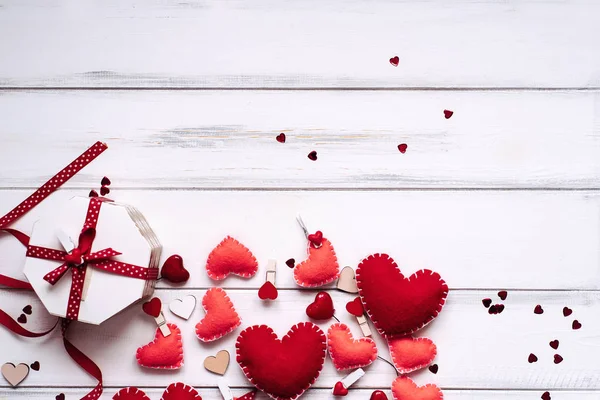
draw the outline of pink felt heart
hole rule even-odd
[[[409,377],[401,376],[395,379],[392,384],[392,393],[395,400],[443,400],[443,394],[437,386],[432,384],[428,384],[424,386],[417,386]]]
[[[168,326],[171,332],[170,336],[164,337],[160,329],[157,328],[154,341],[137,349],[136,357],[139,365],[144,367],[156,369],[180,369],[183,365],[183,347],[180,329],[175,324],[169,323]]]
[[[339,323],[335,323],[328,328],[327,337],[328,349],[334,365],[337,370],[343,370],[360,368],[370,365],[377,357],[377,349],[374,340],[368,337],[357,339],[353,338],[349,328],[345,324]]]
[[[219,288],[212,288],[207,291],[202,300],[202,304],[206,314],[202,320],[196,326],[196,334],[199,339],[204,342],[208,342],[216,340],[226,335],[231,332],[241,324],[241,319],[235,310],[232,302],[223,289]]]
[[[308,249],[308,258],[301,263],[295,266],[294,271],[294,280],[299,286],[306,287],[315,287],[324,285],[337,279],[339,275],[339,266],[336,254],[330,241],[322,237],[322,242],[320,247],[316,248],[309,242]]]
[[[252,277],[258,271],[258,264],[256,259],[249,249],[232,237],[228,236],[211,251],[208,257],[206,268],[208,276],[215,280],[222,280],[231,274],[237,275],[246,278]]]
[[[114,400],[150,400],[150,398],[141,390],[136,387],[128,387],[120,390],[111,398]]]
[[[414,338],[411,336],[392,338],[388,339],[388,344],[393,364],[400,374],[406,374],[428,366],[433,360],[438,352],[436,346],[429,338]]]

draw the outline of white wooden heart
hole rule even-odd
[[[358,289],[356,283],[355,272],[352,267],[347,266],[342,269],[337,284],[337,289],[350,293],[358,293]]]
[[[23,381],[28,375],[30,370],[28,364],[21,363],[16,366],[11,363],[5,363],[1,368],[1,372],[5,379],[14,387]]]
[[[196,299],[194,295],[189,295],[181,299],[176,299],[172,301],[169,305],[169,309],[170,309],[172,313],[186,320],[188,320],[194,310],[196,306]]]

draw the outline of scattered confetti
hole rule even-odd
[[[574,320],[572,324],[572,328],[573,330],[577,330],[581,328],[582,326],[582,325],[578,320]]]
[[[27,322],[27,318],[25,314],[21,314],[18,318],[17,321],[22,324],[28,323]]]
[[[550,342],[549,343],[550,347],[551,347],[556,350],[556,348],[557,350],[559,346],[559,342],[558,340],[554,340]]]
[[[544,312],[544,311],[541,305],[537,305],[534,310],[534,313],[540,315],[538,314],[543,314]]]
[[[566,317],[570,316],[571,315],[573,311],[569,308],[568,307],[564,307],[563,310],[563,316]]]
[[[23,312],[24,313],[28,315],[31,315],[32,313],[32,306],[30,305],[25,306],[22,310]]]
[[[36,361],[30,365],[30,367],[32,370],[39,371],[40,369],[40,365],[39,361]]]
[[[444,110],[444,116],[447,120],[448,119],[452,117],[454,112],[449,110]]]
[[[482,300],[482,305],[483,303],[484,307],[489,308],[492,302],[493,301],[489,298],[486,298]]]
[[[557,364],[561,363],[563,361],[563,357],[558,354],[555,354],[554,357],[554,363]]]
[[[547,391],[543,393],[541,397],[542,400],[551,400],[551,397],[549,392]]]
[[[108,186],[112,183],[111,182],[109,178],[105,176],[105,177],[102,178],[101,183],[102,186]]]
[[[536,355],[532,353],[531,353],[528,358],[528,362],[530,363],[534,363],[538,361],[538,359]]]
[[[59,395],[55,396],[55,400],[65,400],[65,396],[64,393],[60,393]]]
[[[406,152],[408,145],[404,143],[397,145],[399,151],[403,154],[406,153]]]
[[[100,194],[103,196],[104,196],[110,193],[110,189],[108,187],[104,186],[102,186],[100,190]]]
[[[397,56],[395,56],[389,59],[390,64],[396,67],[399,65],[399,57]]]
[[[89,194],[89,197],[99,197],[99,195],[96,191],[92,189]]]
[[[502,301],[506,300],[508,294],[507,291],[503,290],[498,292],[498,295]]]
[[[284,133],[280,133],[280,134],[276,136],[276,140],[280,143],[285,143],[286,141],[286,135]]]
[[[430,365],[428,369],[434,374],[438,374],[437,373],[439,369],[438,365],[437,364],[433,364],[431,365]]]
[[[316,161],[317,159],[317,153],[316,151],[312,151],[308,154],[308,158],[313,161]]]

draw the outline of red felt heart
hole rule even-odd
[[[417,386],[409,377],[401,376],[396,378],[392,384],[392,393],[395,400],[443,400],[443,393],[436,385],[430,384],[423,386]]]
[[[204,342],[208,342],[216,340],[226,335],[231,332],[241,324],[241,319],[235,310],[232,302],[224,290],[220,288],[212,288],[207,291],[202,300],[202,304],[206,314],[202,320],[196,326],[196,334],[199,339]]]
[[[335,385],[333,391],[333,395],[336,396],[346,396],[348,393],[348,389],[341,383],[343,382],[337,381]]]
[[[389,59],[390,64],[396,67],[399,65],[399,57],[397,56],[395,56]]]
[[[120,390],[111,398],[114,400],[150,400],[144,392],[136,387],[128,387]]]
[[[258,271],[258,264],[256,259],[249,249],[232,237],[228,236],[211,251],[208,257],[206,267],[209,277],[215,280],[220,280],[224,279],[230,274],[237,275],[246,278],[252,277]]]
[[[326,340],[325,335],[321,329],[313,323],[307,322],[294,325],[283,338],[279,339],[270,327],[263,325],[250,326],[240,333],[236,343],[237,361],[247,378],[254,386],[263,391],[272,398],[278,400],[292,400],[297,398],[313,384],[318,377],[323,366],[326,353]]]
[[[303,287],[318,287],[334,281],[339,277],[339,266],[336,254],[330,241],[323,237],[321,246],[317,248],[309,244],[308,249],[308,258],[301,263],[295,266],[294,271],[294,279],[297,284]]]
[[[388,340],[388,344],[392,361],[397,370],[401,374],[407,374],[427,366],[433,361],[437,353],[436,345],[429,338],[414,338],[411,336],[404,336],[406,337],[392,338]]]
[[[156,297],[154,297],[149,301],[144,303],[142,306],[143,311],[147,314],[155,318],[156,318],[160,315],[162,308],[162,303],[160,299]]]
[[[444,115],[446,119],[448,119],[452,117],[453,113],[453,111],[448,110],[444,110]]]
[[[351,301],[346,304],[346,310],[351,314],[357,317],[363,316],[364,312],[364,308],[360,299],[360,297],[356,297],[355,299]]]
[[[198,392],[192,387],[179,382],[177,383],[173,383],[169,385],[162,395],[161,400],[202,400],[202,399]]]
[[[388,398],[384,391],[379,390],[375,390],[372,394],[371,393],[370,400],[388,400]]]
[[[183,365],[183,348],[180,329],[175,324],[169,323],[168,326],[171,332],[170,336],[164,337],[159,328],[157,328],[154,341],[137,349],[136,356],[138,364],[144,367],[158,369],[180,369]]]
[[[315,247],[317,247],[321,246],[323,238],[323,235],[321,231],[317,231],[317,232],[313,234],[309,234],[307,238],[311,244]]]
[[[326,292],[318,292],[313,302],[307,306],[306,311],[307,316],[313,319],[318,320],[327,320],[333,317],[334,313],[334,308],[332,299],[330,295]]]
[[[361,299],[367,313],[380,333],[386,337],[403,336],[410,334],[420,329],[433,320],[440,312],[444,304],[448,291],[448,287],[439,274],[428,270],[420,270],[408,278],[404,277],[394,260],[386,254],[374,254],[362,260],[357,269],[356,274],[357,285]]]
[[[165,262],[162,267],[161,272],[161,277],[171,282],[176,283],[180,283],[185,282],[190,278],[190,274],[185,268],[183,264],[183,260],[181,256],[177,255],[171,255]]]
[[[281,143],[285,143],[286,139],[286,135],[284,133],[280,133],[280,134],[276,136],[276,140]]]
[[[265,300],[274,300],[278,297],[278,293],[277,289],[270,281],[266,281],[261,287],[258,292],[258,295],[260,299]]]
[[[343,370],[360,368],[370,365],[377,357],[377,349],[374,340],[368,337],[364,337],[356,340],[352,335],[349,328],[345,324],[339,323],[335,323],[328,328],[327,336],[328,350],[334,365],[337,370]]]

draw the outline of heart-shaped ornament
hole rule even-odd
[[[373,391],[370,397],[370,400],[388,400],[388,398],[384,391],[378,390],[374,390],[376,391]]]
[[[359,339],[355,339],[347,326],[341,323],[335,323],[328,328],[327,339],[329,353],[335,367],[339,371],[343,370],[360,368],[370,365],[377,357],[377,350],[376,345],[373,339],[368,337],[364,337]]]
[[[394,400],[443,400],[443,393],[435,384],[429,384],[422,386],[417,386],[409,377],[401,376],[395,379],[392,384],[392,392]]]
[[[228,275],[232,274],[247,278],[254,276],[258,269],[258,263],[251,251],[234,238],[227,236],[224,240],[219,243],[211,252],[208,257],[206,268],[208,276],[215,280],[224,280]]]
[[[265,325],[257,325],[249,327],[240,333],[236,343],[236,360],[249,381],[257,388],[276,400],[292,400],[297,398],[309,388],[317,379],[323,366],[326,353],[326,340],[325,335],[321,329],[313,323],[306,322],[294,325],[282,339],[278,338],[271,328]]]
[[[150,398],[141,390],[136,387],[128,387],[120,390],[111,398],[114,400],[150,400]]]
[[[362,303],[360,297],[356,297],[355,299],[351,301],[346,304],[346,310],[352,315],[358,317],[360,317],[364,315],[364,308]]]
[[[341,381],[338,381],[334,386],[333,390],[332,392],[334,396],[342,396],[342,397],[347,395],[349,391],[348,390],[343,384]]]
[[[168,326],[171,332],[170,336],[164,337],[159,327],[157,328],[154,341],[137,349],[136,358],[139,365],[143,367],[158,369],[180,369],[183,365],[183,348],[180,329],[175,324],[169,323]]]
[[[294,280],[299,286],[306,287],[316,287],[325,285],[337,279],[339,274],[339,266],[336,254],[330,241],[322,237],[321,247],[315,248],[309,241],[308,250],[308,258],[301,263],[295,266],[294,271]]]
[[[278,297],[278,293],[277,289],[270,281],[266,281],[261,287],[258,292],[258,295],[260,299],[265,300],[274,300]]]
[[[352,267],[346,266],[341,270],[336,287],[338,289],[348,293],[358,293],[358,289],[356,283],[355,272]]]
[[[194,310],[196,306],[196,299],[194,295],[189,295],[180,299],[176,299],[172,301],[169,305],[169,309],[170,309],[172,313],[186,320],[188,320]]]
[[[160,299],[156,297],[154,297],[149,301],[144,303],[142,306],[143,311],[148,315],[152,316],[152,317],[156,318],[160,315],[162,308],[162,303]]]
[[[230,355],[228,351],[224,350],[220,350],[215,356],[209,356],[205,358],[204,363],[204,367],[209,371],[219,375],[224,375],[228,367],[230,360]]]
[[[202,320],[196,326],[196,334],[199,339],[204,342],[208,342],[216,340],[228,334],[238,327],[241,323],[241,319],[235,310],[232,302],[223,289],[219,288],[212,288],[207,291],[202,300],[202,304],[206,314]]]
[[[422,328],[434,319],[440,312],[445,302],[448,292],[448,287],[439,274],[428,270],[421,270],[407,278],[402,273],[393,259],[386,254],[374,254],[362,260],[357,269],[357,285],[361,299],[367,313],[382,336],[389,337],[405,336]]]
[[[433,361],[437,353],[436,345],[429,338],[414,338],[411,336],[401,337],[388,339],[388,344],[392,361],[397,370],[401,374],[407,374],[426,367]]]
[[[313,234],[309,234],[307,237],[308,241],[315,247],[320,247],[322,243],[323,237],[323,235],[321,231],[317,231],[317,232]]]
[[[313,319],[318,320],[327,320],[333,317],[335,311],[332,299],[330,295],[326,292],[318,292],[313,302],[307,306],[306,311],[307,316]]]
[[[191,386],[179,382],[177,383],[173,383],[168,386],[162,395],[161,400],[202,400],[202,399],[198,392]],[[143,391],[135,387],[130,387],[119,390],[113,397],[113,400],[150,400]]]
[[[1,366],[0,372],[6,380],[11,386],[15,387],[21,383],[28,375],[30,370],[29,366],[27,364],[21,363],[15,366],[13,363],[6,363]]]
[[[161,277],[173,283],[181,283],[185,282],[189,280],[190,274],[185,268],[183,262],[183,258],[178,255],[171,255],[164,263],[161,269]]]

